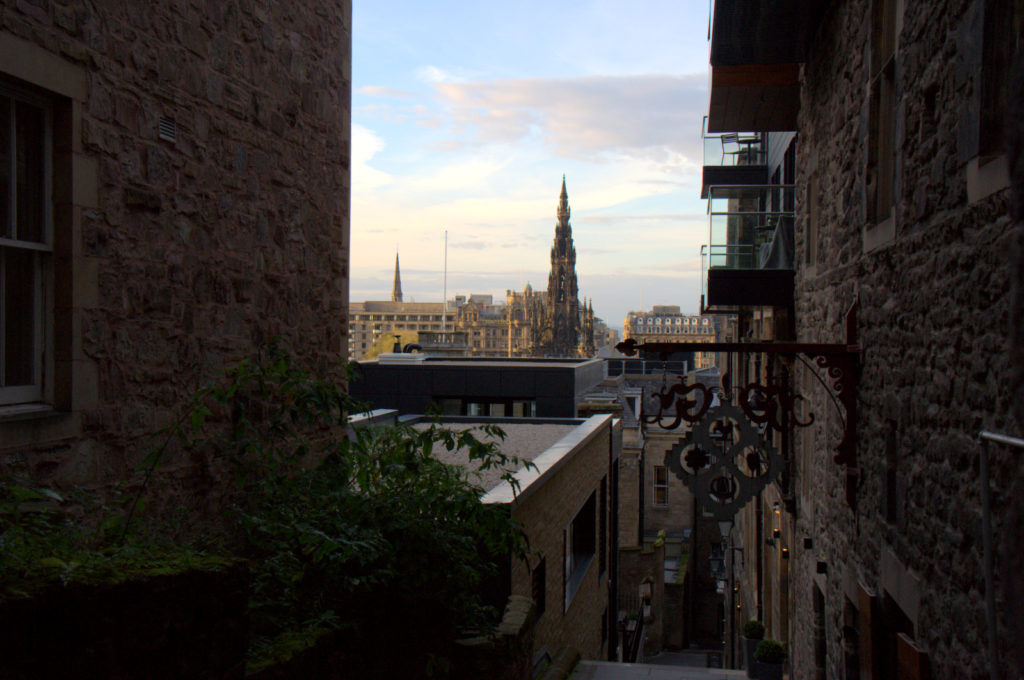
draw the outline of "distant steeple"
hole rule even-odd
[[[563,173],[563,180],[561,190],[559,203],[556,214],[559,220],[559,223],[568,226],[568,221],[570,217],[570,209],[568,203],[568,197],[567,193],[565,176]]]
[[[545,353],[551,356],[571,356],[576,353],[580,329],[579,304],[576,270],[576,253],[573,243],[565,175],[564,175],[556,214],[558,219],[551,251],[551,264],[546,299],[549,327],[546,342]]]
[[[399,261],[399,256],[396,249],[396,254],[394,278],[391,300],[394,302],[403,302],[403,297],[400,278]]]

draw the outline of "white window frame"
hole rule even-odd
[[[0,408],[40,402],[46,399],[46,380],[51,372],[52,352],[47,350],[51,346],[52,310],[53,199],[52,191],[53,177],[53,103],[47,98],[0,82],[0,94],[10,106],[10,159],[11,167],[8,190],[11,197],[8,214],[4,218],[4,224],[15,224],[17,213],[17,178],[16,173],[17,141],[14,128],[17,101],[43,109],[43,229],[42,242],[22,240],[0,236],[0,247],[5,251],[13,250],[30,251],[34,261],[35,279],[33,313],[33,354],[35,358],[34,374],[30,385],[4,386],[4,372],[6,367],[5,344],[0,336]],[[4,262],[6,258],[0,257],[0,300],[6,299]],[[4,328],[8,320],[0,316],[0,329]],[[6,314],[6,305],[0,305],[0,315]]]
[[[652,504],[661,507],[668,505],[668,482],[667,467],[655,465],[653,468],[653,485]],[[658,489],[662,489],[664,493],[662,502],[658,502]],[[659,484],[659,469],[663,476],[663,482]]]

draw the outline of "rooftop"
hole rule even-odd
[[[472,429],[474,425],[498,425],[507,436],[499,445],[503,454],[518,457],[522,464],[506,470],[513,471],[519,487],[516,491],[508,482],[502,481],[503,468],[471,473],[477,478],[471,478],[484,492],[483,502],[489,504],[520,503],[537,489],[567,461],[578,448],[595,436],[611,415],[601,414],[584,419],[521,419],[503,420],[488,418],[447,418],[440,421],[440,425]],[[471,469],[467,451],[462,450],[448,451],[442,444],[436,444],[433,453],[439,460]],[[427,429],[432,422],[419,418],[406,421],[419,430]],[[481,435],[482,441],[496,441],[485,435]],[[531,468],[525,465],[526,461],[532,463]]]
[[[496,422],[488,420],[487,424],[496,424],[505,432],[506,438],[502,441],[483,434],[478,427],[470,426],[477,438],[484,442],[498,441],[502,453],[518,458],[522,461],[534,461],[565,436],[577,428],[580,422],[571,423],[563,421],[548,423],[518,423],[506,421]],[[472,469],[470,463],[467,450],[461,449],[449,451],[441,444],[436,444],[433,451],[434,457],[446,463]],[[470,480],[487,493],[502,484],[501,476],[505,470],[492,468],[488,470],[471,473]],[[432,424],[428,422],[416,422],[413,427],[421,431],[426,429]],[[442,425],[465,428],[467,423],[454,423],[442,421]],[[514,470],[520,470],[524,465],[517,465]]]

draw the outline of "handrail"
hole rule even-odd
[[[979,436],[982,440],[995,442],[1017,448],[1024,449],[1024,439],[982,430],[979,434]]]
[[[988,635],[990,674],[991,680],[999,680],[997,624],[996,620],[994,586],[994,560],[992,543],[991,496],[989,481],[990,476],[989,467],[988,444],[992,442],[1018,449],[1024,449],[1024,439],[983,430],[978,433],[982,444],[980,456],[980,477],[983,512],[983,542],[985,585],[986,615]]]

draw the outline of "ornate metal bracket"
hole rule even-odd
[[[810,368],[824,369],[828,381],[813,373],[827,389],[844,423],[844,433],[833,458],[834,462],[845,467],[845,488],[848,505],[856,511],[860,475],[856,454],[857,393],[860,376],[861,349],[856,337],[858,304],[856,300],[846,314],[846,344],[775,342],[712,342],[638,343],[633,339],[627,339],[615,347],[629,357],[641,351],[666,357],[675,352],[712,352],[779,355],[797,358]],[[778,431],[793,426],[809,426],[813,421],[813,414],[805,421],[789,420],[796,404],[802,397],[791,390],[788,385],[763,385],[752,383],[739,391],[738,403],[743,412],[752,422],[769,426]],[[644,422],[661,424],[669,408],[675,407],[676,417],[666,429],[677,427],[684,420],[693,423],[701,420],[710,403],[710,393],[704,385],[686,385],[682,381],[666,393],[657,395],[662,408]],[[703,390],[702,406],[684,397],[695,390]]]
[[[705,417],[694,426],[691,435],[681,441],[666,453],[666,466],[689,487],[702,506],[720,521],[729,520],[768,484],[779,476],[785,462],[777,450],[762,439],[757,426],[748,419],[740,408],[729,404],[721,404],[705,410]]]

